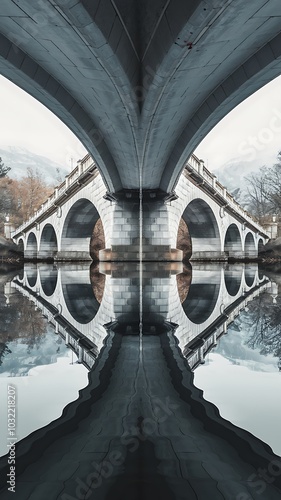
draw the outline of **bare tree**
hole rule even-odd
[[[258,173],[254,173],[245,179],[248,183],[248,191],[247,195],[248,203],[248,209],[260,220],[265,217],[274,213],[279,214],[281,213],[281,152],[278,152],[278,162],[271,167],[263,167],[259,169]]]

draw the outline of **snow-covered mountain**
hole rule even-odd
[[[19,179],[25,176],[27,172],[27,168],[30,167],[42,174],[43,179],[49,184],[58,184],[69,172],[69,168],[63,166],[43,156],[41,156],[31,152],[24,148],[17,147],[0,148],[0,156],[5,165],[10,167],[11,169],[8,174],[12,179]]]
[[[218,169],[209,169],[216,175],[219,182],[226,187],[228,191],[232,194],[237,201],[243,205],[247,204],[246,197],[248,185],[247,177],[254,173],[258,173],[259,169],[265,165],[257,160],[251,161],[244,161],[238,158],[231,159]]]

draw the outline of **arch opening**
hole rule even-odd
[[[17,246],[18,246],[18,250],[19,252],[24,253],[24,242],[22,238],[21,237],[18,241]]]
[[[259,256],[264,247],[264,243],[262,239],[260,238],[258,241],[258,254]]]
[[[25,255],[26,258],[35,259],[37,258],[37,239],[34,233],[32,231],[28,236]]]
[[[191,258],[211,258],[221,255],[221,245],[219,229],[214,213],[208,204],[203,199],[194,199],[186,208],[183,213],[182,218],[187,226],[191,241],[192,253]]]
[[[239,230],[236,224],[232,223],[228,228],[226,232],[224,243],[224,251],[228,257],[233,258],[239,258],[241,259],[243,257],[242,252],[242,242]]]
[[[55,257],[58,250],[57,237],[53,226],[49,223],[47,223],[44,227],[42,233],[40,241],[39,253],[39,257],[41,258],[48,259],[52,259]]]
[[[257,256],[256,248],[255,245],[255,241],[252,233],[248,232],[245,239],[245,258],[256,258]]]
[[[62,234],[61,251],[66,257],[74,253],[77,258],[84,258],[87,260],[98,260],[98,254],[99,250],[105,247],[105,241],[103,227],[98,211],[91,201],[83,198],[75,202],[69,211],[65,220]]]

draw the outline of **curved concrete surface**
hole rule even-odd
[[[36,2],[36,6],[28,0],[2,0],[0,22],[0,73],[27,91],[54,112],[79,138],[96,160],[109,191],[139,188],[140,184],[146,189],[161,189],[168,192],[173,189],[186,160],[197,145],[216,123],[240,102],[280,73],[281,65],[280,21],[281,5],[278,0],[256,0],[252,3],[241,0],[197,0],[189,3],[178,0],[156,1],[104,0],[92,2],[85,0],[49,0]]]

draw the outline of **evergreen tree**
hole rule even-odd
[[[10,167],[5,166],[3,162],[2,163],[2,159],[0,156],[0,178],[2,178],[6,176],[7,174],[11,169]]]

